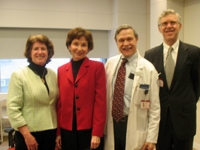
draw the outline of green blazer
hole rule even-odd
[[[56,105],[58,96],[57,79],[56,73],[50,69],[47,68],[47,73],[45,77],[49,90],[49,94],[44,84],[41,80],[39,76],[34,73],[29,67],[23,67],[12,73],[9,85],[7,104],[8,117],[12,127],[16,130],[23,125],[27,125],[30,132],[34,132],[48,130],[57,128],[57,124]]]

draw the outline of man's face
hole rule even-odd
[[[135,37],[132,29],[122,29],[118,35],[116,37],[116,41],[119,51],[123,54],[125,58],[131,57],[137,50],[137,42],[139,40]]]
[[[175,43],[178,38],[178,35],[180,30],[182,26],[179,22],[177,16],[174,14],[170,14],[166,16],[161,18],[160,21],[160,23],[159,28],[158,26],[160,32],[163,36],[165,43],[166,43],[171,46],[172,45]]]

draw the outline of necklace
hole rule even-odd
[[[44,69],[42,76],[39,75],[35,69],[34,72],[40,77],[42,82],[45,83],[45,77],[46,69]]]

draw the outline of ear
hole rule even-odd
[[[71,53],[71,46],[69,46],[71,45],[67,46],[68,49]]]
[[[158,29],[161,34],[161,28],[158,24]]]
[[[181,22],[180,24],[179,22],[179,30],[181,30],[182,26]]]

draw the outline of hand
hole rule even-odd
[[[60,150],[62,145],[61,142],[61,136],[60,135],[56,137],[56,145]]]
[[[35,138],[35,137],[30,134],[28,136],[24,137],[26,145],[28,150],[38,150],[38,144]]]
[[[100,144],[100,137],[96,136],[92,136],[91,143],[91,144],[90,148],[92,149],[96,149]]]
[[[155,146],[155,144],[153,143],[145,142],[145,143],[142,148],[141,150],[154,150]]]
[[[28,150],[38,150],[38,144],[35,138],[30,132],[27,126],[25,125],[18,128],[19,131],[23,136]]]

